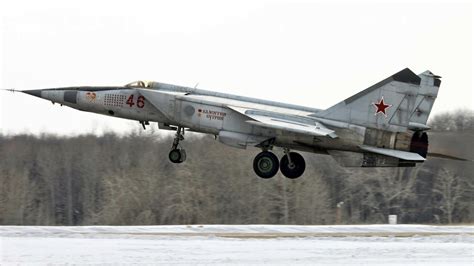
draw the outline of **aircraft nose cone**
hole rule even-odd
[[[41,97],[41,91],[43,90],[28,90],[24,91],[21,92],[34,96],[42,98]]]

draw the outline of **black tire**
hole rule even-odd
[[[185,161],[186,161],[187,155],[186,156],[186,151],[183,149],[179,149],[181,156],[181,163]]]
[[[169,156],[169,160],[173,163],[182,163],[186,157],[185,151],[183,154],[183,151],[185,150],[178,149],[174,149],[170,151]],[[184,153],[184,157],[183,155]]]
[[[290,167],[287,155],[283,156],[280,162],[280,170],[284,176],[291,179],[295,179],[299,177],[304,173],[306,165],[304,158],[298,153],[292,152],[288,155],[290,155],[292,163],[293,163],[293,167]]]
[[[253,167],[256,174],[260,177],[266,179],[271,178],[276,175],[279,169],[279,161],[277,157],[272,153],[267,151],[266,151],[259,153],[255,158],[253,163]]]

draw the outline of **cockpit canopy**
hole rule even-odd
[[[147,88],[152,87],[151,84],[153,82],[145,81],[135,81],[130,83],[126,85],[125,86],[125,87],[142,88]]]

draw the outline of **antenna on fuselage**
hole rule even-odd
[[[194,87],[193,90],[189,91],[190,92],[185,93],[185,95],[189,95],[194,92],[197,88],[199,84],[199,82],[197,82]]]

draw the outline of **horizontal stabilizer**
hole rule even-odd
[[[397,150],[381,148],[370,146],[364,145],[360,145],[362,146],[359,146],[362,150],[374,153],[392,157],[408,161],[421,162],[425,161],[425,158],[424,158],[420,155],[416,153],[409,152]]]

